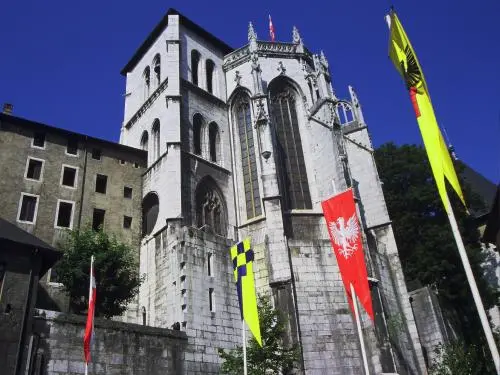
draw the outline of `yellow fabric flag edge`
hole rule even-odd
[[[465,207],[466,205],[463,195],[453,163],[436,120],[435,115],[421,66],[405,31],[394,10],[391,10],[390,17],[390,25],[389,56],[397,70],[403,78],[412,96],[411,88],[415,89],[412,99],[420,129],[433,174],[435,179],[439,194],[447,212],[452,208],[449,199],[446,188],[445,177],[459,197]]]

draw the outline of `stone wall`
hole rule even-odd
[[[89,374],[120,375],[124,374],[137,375],[152,375],[185,374],[186,359],[185,354],[187,339],[184,332],[118,322],[96,318],[91,364],[89,366]],[[85,317],[60,313],[44,310],[37,310],[37,314],[34,319],[34,326],[32,352],[30,363],[30,373],[35,375],[84,374],[83,347],[83,337],[85,326]]]

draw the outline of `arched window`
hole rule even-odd
[[[225,203],[222,195],[215,182],[209,177],[205,177],[198,185],[195,195],[196,219],[197,227],[200,228],[204,226],[208,227],[216,233],[222,235],[226,235],[226,228],[227,230]]]
[[[160,62],[161,62],[159,53],[154,57],[153,62],[153,66],[155,81],[155,86],[158,88],[161,82],[161,71]]]
[[[153,161],[156,161],[160,156],[160,123],[158,119],[155,119],[152,126],[153,149]]]
[[[199,81],[199,69],[200,53],[196,50],[192,50],[191,53],[191,65],[192,83],[196,85],[198,85]]]
[[[298,95],[295,89],[285,81],[281,79],[270,83],[271,115],[275,129],[276,153],[278,166],[279,164],[281,192],[284,198],[285,208],[290,209],[310,209],[312,206],[305,164],[299,128],[299,121],[297,113],[297,99]]]
[[[193,118],[193,152],[198,155],[201,155],[202,148],[201,147],[201,138],[202,134],[203,119],[201,115],[200,114],[196,114]]]
[[[213,94],[214,81],[214,73],[215,65],[213,61],[209,59],[209,60],[206,61],[206,75],[207,91],[212,94]]]
[[[144,86],[144,99],[146,99],[149,97],[150,91],[150,68],[148,65],[143,72]]]
[[[219,162],[220,160],[220,138],[218,125],[216,123],[212,122],[209,126],[209,148],[210,160],[213,162]]]
[[[144,198],[142,204],[142,232],[143,236],[151,233],[156,223],[158,217],[159,209],[159,199],[157,194],[153,192],[149,192]]]
[[[142,134],[140,144],[141,149],[147,151],[148,151],[148,140],[149,138],[148,133],[145,129]]]
[[[238,129],[239,139],[241,154],[241,164],[242,168],[244,189],[246,204],[247,218],[249,219],[262,214],[262,211],[257,172],[255,148],[249,98],[247,95],[241,94],[236,98],[233,112],[236,125]]]

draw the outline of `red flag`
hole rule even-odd
[[[350,286],[352,284],[356,294],[370,317],[374,320],[370,291],[368,283],[367,274],[363,250],[361,232],[356,210],[352,188],[321,203],[328,228],[331,241],[348,298],[350,306],[353,311],[353,304]]]
[[[269,31],[272,43],[273,42],[275,41],[275,33],[274,28],[271,17],[269,14]]]
[[[94,328],[94,318],[96,295],[96,286],[94,270],[93,265],[94,261],[94,257],[92,255],[91,259],[90,276],[89,297],[89,301],[87,319],[84,337],[84,353],[85,363],[88,364],[91,358],[90,353],[90,346],[93,334]]]

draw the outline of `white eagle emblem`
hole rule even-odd
[[[359,234],[359,226],[354,213],[348,220],[346,225],[343,217],[339,217],[336,221],[329,222],[329,228],[334,241],[336,245],[340,247],[339,253],[347,259],[354,254],[357,249],[357,245],[356,241]]]

